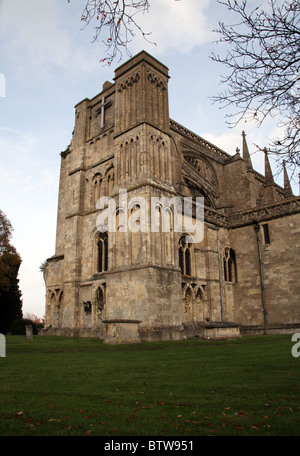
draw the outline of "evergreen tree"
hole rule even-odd
[[[10,222],[4,213],[0,209],[0,332],[6,334],[15,319],[22,317],[22,307],[21,292],[19,289],[19,283],[18,274],[20,265],[22,261],[14,246],[12,246],[10,242],[13,228]]]

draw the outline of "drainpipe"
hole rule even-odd
[[[264,334],[268,333],[267,332],[267,328],[268,320],[267,316],[268,314],[266,306],[265,289],[263,273],[263,263],[261,255],[260,238],[259,231],[260,233],[260,226],[261,225],[257,224],[253,227],[256,233],[257,238],[258,254],[259,258],[260,274],[261,285],[262,301],[263,307],[264,327]]]
[[[223,290],[222,283],[222,273],[221,258],[220,254],[219,237],[219,225],[217,225],[217,247],[218,255],[219,273],[220,292],[221,314],[221,320],[223,323],[223,293],[222,288]]]

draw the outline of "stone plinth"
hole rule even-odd
[[[204,326],[203,339],[234,339],[241,338],[240,329],[238,324],[231,322],[212,322]]]
[[[138,329],[141,322],[140,320],[116,319],[108,320],[103,321],[106,325],[106,337],[103,343],[110,344],[124,344],[139,343],[141,342]]]

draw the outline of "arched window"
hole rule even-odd
[[[223,260],[224,278],[225,282],[229,282],[233,283],[237,281],[237,275],[236,266],[235,253],[233,249],[229,248],[225,248],[224,253]]]
[[[111,169],[110,167],[106,173],[105,178],[106,184],[105,182],[105,187],[106,195],[110,195],[112,192],[114,184],[114,169],[112,166]]]
[[[102,178],[101,174],[99,173],[98,173],[93,177],[92,184],[92,202],[93,206],[96,206],[98,200],[101,196]]]
[[[179,243],[179,264],[181,271],[182,275],[192,276],[192,244],[186,242],[186,236],[184,235],[180,238]]]
[[[108,267],[108,237],[107,232],[103,232],[102,234],[101,232],[99,239],[97,243],[97,254],[98,252],[97,261],[97,272],[102,272],[107,271]]]
[[[184,309],[186,314],[192,314],[193,302],[193,296],[192,292],[190,288],[187,288],[185,295],[185,300]]]

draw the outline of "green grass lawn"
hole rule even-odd
[[[6,358],[0,358],[0,436],[32,435],[37,436],[143,436],[268,435],[300,435],[300,407],[299,396],[300,374],[300,358],[294,358],[291,353],[293,343],[290,336],[253,336],[233,341],[206,341],[198,339],[182,341],[172,341],[115,346],[104,345],[99,339],[89,339],[35,336],[33,340],[28,340],[23,336],[6,336]]]

